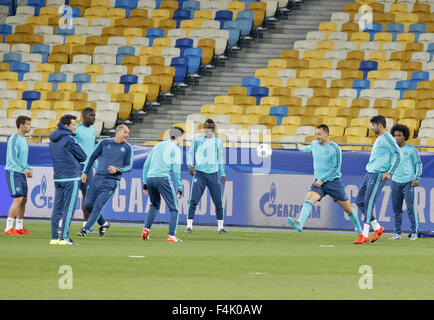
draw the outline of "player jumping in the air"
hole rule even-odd
[[[306,196],[298,221],[294,220],[289,217],[287,219],[289,224],[298,231],[301,232],[307,218],[310,214],[314,203],[321,200],[324,196],[329,195],[337,202],[348,215],[355,228],[355,231],[360,234],[362,230],[358,219],[356,210],[352,207],[345,190],[344,186],[341,181],[341,171],[342,153],[340,147],[334,142],[329,140],[329,129],[327,125],[323,124],[317,127],[315,132],[316,138],[309,146],[302,147],[301,145],[297,145],[301,152],[311,152],[313,155],[313,161],[315,181]]]

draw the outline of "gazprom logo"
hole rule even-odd
[[[49,209],[51,209],[53,205],[53,197],[51,196],[46,195],[47,189],[47,180],[44,174],[43,176],[40,185],[35,186],[31,193],[31,200],[34,206],[41,209],[42,208],[46,207]]]
[[[261,212],[266,216],[269,217],[276,215],[279,217],[296,217],[301,211],[303,205],[294,204],[280,203],[276,203],[277,189],[275,183],[273,182],[270,188],[270,191],[264,194],[260,199],[259,204]],[[313,207],[311,213],[310,218],[320,218],[320,206],[316,207]],[[291,199],[291,195],[288,193],[286,199]]]

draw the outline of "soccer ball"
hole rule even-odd
[[[262,159],[264,159],[269,158],[272,154],[272,149],[270,145],[266,144],[262,144],[257,147],[257,156]]]

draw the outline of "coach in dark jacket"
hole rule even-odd
[[[81,167],[80,163],[86,160],[87,156],[80,146],[76,143],[74,138],[76,126],[76,117],[72,115],[63,115],[60,120],[57,129],[50,134],[50,143],[49,147],[53,164],[55,191],[55,198],[51,221],[52,225],[51,229],[52,233],[51,245],[73,245],[74,243],[69,237],[70,224],[75,210],[75,206],[81,181]],[[59,219],[62,218],[63,224],[63,230],[59,240],[58,231]]]

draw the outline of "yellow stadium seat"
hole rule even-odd
[[[388,42],[392,42],[393,38],[393,36],[391,33],[385,32],[379,32],[374,35],[374,41],[380,43],[380,47],[379,50],[382,50],[383,48],[384,43]]]
[[[114,26],[116,19],[120,19],[125,17],[126,16],[126,12],[125,9],[119,8],[109,8],[107,11],[107,16],[105,17],[109,18],[111,22],[111,26]]]
[[[119,119],[123,120],[128,119],[128,118],[131,113],[134,97],[132,94],[124,93],[123,93],[116,95],[113,100],[111,101],[119,103],[120,108],[119,111],[118,115]]]
[[[314,116],[321,117],[335,117],[337,114],[338,109],[337,108],[327,107],[318,107],[315,109]]]
[[[243,86],[231,86],[233,87],[229,87],[228,91],[228,95],[231,96],[246,96],[247,94],[247,88]]]
[[[152,75],[151,75],[149,76],[144,77],[143,84],[147,84],[148,88],[147,89],[147,101],[151,102],[156,101],[160,92],[160,82],[158,76]]]
[[[202,49],[203,53],[201,62],[205,65],[210,63],[214,55],[215,46],[216,40],[214,39],[210,39],[207,38],[203,39],[199,39],[197,47]]]
[[[245,114],[255,114],[266,115],[269,113],[269,109],[270,107],[258,105],[251,105],[246,108]]]
[[[298,50],[286,49],[281,52],[281,59],[289,60],[294,59],[299,59],[299,52]]]
[[[24,100],[9,100],[7,110],[7,116],[8,118],[12,118],[13,116],[13,112],[16,110],[23,110],[27,109],[27,102]]]
[[[194,16],[193,19],[196,20],[201,20],[202,22],[206,20],[212,20],[214,15],[212,11],[210,10],[197,10],[194,12]]]
[[[415,119],[409,119],[401,118],[403,119],[399,119],[398,123],[401,124],[405,125],[410,129],[414,132],[413,133],[419,129],[419,124],[420,124],[419,120]],[[409,135],[412,136],[414,135]]]
[[[96,77],[104,72],[104,68],[102,65],[98,65],[92,64],[87,66],[86,65],[85,73],[90,74],[91,76],[91,82],[96,82]]]
[[[258,27],[262,25],[263,21],[265,18],[267,4],[264,2],[251,2],[248,10],[254,12],[254,16],[253,25],[254,27]]]
[[[16,25],[14,33],[17,34],[34,34],[34,25],[24,24],[26,25]]]
[[[386,61],[387,59],[387,52],[381,51],[373,51],[375,52],[370,52],[368,59],[370,60],[374,60],[378,62],[381,61]]]
[[[370,34],[367,32],[355,32],[351,34],[350,41],[356,42],[358,50],[362,49],[361,48],[362,43],[369,41],[370,37]]]
[[[70,82],[61,82],[63,83],[59,83],[57,87],[57,91],[60,92],[71,93],[76,91],[76,83]]]
[[[133,109],[136,110],[141,110],[146,102],[146,98],[148,89],[148,85],[144,84],[134,84],[130,86],[130,90],[129,91],[133,96],[134,97],[133,104]]]
[[[90,8],[91,7],[102,7],[109,8],[110,6],[110,1],[108,0],[91,0]]]
[[[306,60],[310,61],[311,60],[320,60],[324,59],[325,51],[323,50],[313,49],[315,50],[307,50],[303,52],[303,59]],[[286,61],[285,58],[284,60]]]
[[[403,100],[398,100],[396,106],[397,109],[415,109],[415,105],[416,105],[415,101],[410,99],[401,99]]]
[[[415,40],[415,34],[413,33],[401,33],[397,35],[396,41],[402,43],[403,48],[404,47],[409,43],[413,43]]]
[[[328,101],[328,106],[334,108],[344,108],[348,107],[347,102],[348,104],[347,99],[341,98],[333,98]]]
[[[362,127],[350,127],[345,129],[345,136],[365,137],[367,136],[367,134],[368,128]]]
[[[125,28],[123,32],[123,36],[127,39],[127,45],[130,45],[132,39],[136,37],[143,37],[143,32],[141,28]]]
[[[330,99],[329,98],[321,97],[313,97],[308,99],[307,100],[305,106],[306,107],[314,107],[318,108],[323,107],[328,105]]]
[[[371,121],[367,118],[353,118],[350,123],[350,127],[358,127],[369,128],[370,122]]]
[[[392,107],[392,101],[389,99],[376,99],[374,102],[373,108],[378,109],[391,109]],[[369,103],[368,106],[369,108]],[[365,108],[364,105],[363,107]]]
[[[291,93],[291,92],[290,88],[284,87],[274,87],[269,90],[269,96],[287,97],[289,97]]]
[[[318,31],[326,33],[325,34],[325,39],[329,39],[329,37],[330,33],[338,31],[337,30],[337,24],[332,22],[323,22],[321,23],[320,23]]]

